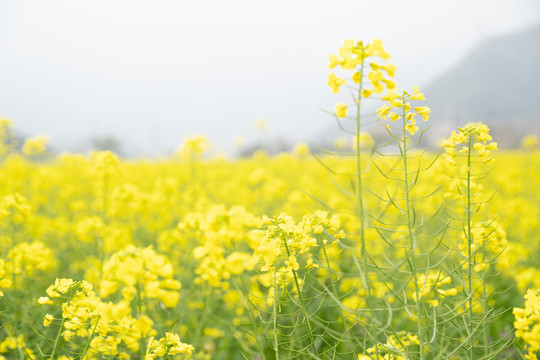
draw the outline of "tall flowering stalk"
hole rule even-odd
[[[486,175],[486,171],[481,167],[486,164],[491,164],[494,160],[491,156],[491,150],[497,150],[497,143],[493,142],[487,125],[479,123],[470,123],[454,132],[449,138],[442,143],[446,150],[446,156],[447,164],[452,167],[461,165],[461,172],[465,174],[465,181],[458,181],[454,185],[459,193],[464,195],[465,222],[463,231],[465,235],[466,246],[463,252],[466,258],[464,266],[467,270],[466,279],[467,312],[468,316],[466,321],[468,340],[469,358],[473,360],[475,347],[473,334],[479,323],[482,325],[484,341],[484,346],[487,346],[487,332],[484,319],[475,320],[473,312],[475,296],[475,281],[473,281],[474,273],[484,270],[485,254],[483,249],[482,263],[477,264],[477,252],[480,245],[475,240],[479,227],[472,222],[475,209],[480,203],[478,190],[475,182]],[[483,274],[480,279],[482,286],[482,292],[480,300],[484,313],[486,313],[486,288],[485,277]],[[480,235],[480,240],[484,244],[486,236]],[[481,248],[485,249],[482,243]],[[481,233],[484,228],[480,228]]]
[[[313,325],[307,310],[307,305],[303,295],[304,289],[302,288],[298,273],[300,266],[298,259],[301,254],[306,254],[307,258],[305,268],[309,269],[314,267],[312,255],[309,250],[317,245],[316,239],[312,237],[307,233],[303,231],[303,227],[296,225],[293,219],[285,214],[282,214],[272,219],[265,217],[262,222],[268,227],[265,236],[255,253],[266,263],[262,266],[261,270],[265,272],[269,271],[273,271],[273,295],[274,346],[276,354],[276,358],[279,358],[278,319],[277,305],[278,300],[277,296],[278,290],[278,273],[284,274],[287,280],[280,285],[285,289],[289,283],[294,282],[294,287],[299,301],[298,305],[302,313],[310,343],[311,352],[318,357],[318,351],[315,341]],[[278,268],[279,257],[287,257],[284,263],[287,268]]]
[[[354,108],[355,114],[350,117],[354,122],[354,139],[353,148],[356,159],[356,169],[355,192],[357,199],[358,218],[360,225],[360,251],[362,258],[363,281],[369,300],[372,295],[368,265],[368,254],[366,244],[366,228],[368,224],[368,219],[364,196],[363,172],[365,166],[362,162],[362,105],[364,100],[370,97],[373,93],[380,94],[386,90],[391,91],[396,85],[392,79],[396,69],[395,63],[387,63],[391,55],[385,51],[381,40],[375,39],[370,43],[365,43],[351,39],[345,41],[344,45],[338,50],[338,55],[329,55],[329,69],[340,68],[346,72],[353,73],[349,76],[352,83],[351,88],[353,103],[349,104],[341,102],[335,105],[334,110],[339,126],[343,130],[342,120],[348,117],[349,108]],[[347,84],[346,80],[337,76],[332,71],[328,77],[328,84],[332,89],[332,93],[339,93],[340,87]],[[384,64],[379,63],[380,59],[384,60]],[[365,77],[368,70],[367,77],[367,82]]]
[[[390,135],[396,140],[401,157],[403,168],[403,178],[402,178],[404,198],[402,200],[404,203],[400,210],[405,213],[406,219],[407,235],[409,242],[409,252],[405,254],[413,280],[414,290],[414,297],[416,305],[416,312],[415,316],[417,325],[420,359],[424,359],[425,348],[427,341],[425,334],[423,317],[424,311],[421,299],[422,288],[425,287],[425,281],[421,282],[419,278],[419,270],[417,264],[417,242],[415,230],[415,220],[413,217],[414,210],[412,204],[411,192],[412,188],[418,179],[413,176],[418,172],[412,172],[412,178],[409,166],[409,152],[412,147],[410,139],[416,134],[419,129],[416,125],[416,116],[421,116],[425,122],[429,119],[430,109],[426,106],[418,106],[413,108],[410,101],[418,101],[425,100],[424,94],[420,93],[418,88],[414,87],[413,92],[404,91],[400,93],[395,88],[387,94],[381,98],[389,103],[384,105],[376,111],[381,119],[388,120],[398,125],[391,125],[387,123],[385,125]],[[392,111],[396,108],[396,112]]]

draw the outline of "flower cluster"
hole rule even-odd
[[[93,326],[98,317],[97,306],[99,298],[95,296],[92,285],[85,281],[75,282],[71,279],[63,278],[61,279],[56,279],[55,284],[48,287],[46,291],[48,296],[39,298],[38,303],[42,305],[50,305],[54,304],[53,299],[60,299],[63,301],[62,308],[62,314],[64,330],[62,335],[67,341],[76,335],[82,337],[88,337]],[[55,319],[53,315],[47,314],[44,318],[44,326],[49,326]]]
[[[119,163],[119,159],[117,155],[110,151],[100,151],[94,152],[90,155],[90,161],[93,167],[94,172],[100,177],[107,178],[113,175],[117,170]]]
[[[360,101],[360,97],[368,98],[372,93],[381,94],[386,89],[390,90],[396,88],[396,83],[389,78],[394,77],[396,68],[395,64],[391,63],[380,64],[374,61],[366,61],[371,57],[377,57],[382,59],[386,62],[390,59],[390,55],[385,51],[381,40],[375,38],[370,44],[365,44],[361,41],[356,41],[351,39],[345,41],[344,45],[338,50],[338,55],[330,55],[329,60],[330,61],[329,68],[332,69],[339,67],[344,70],[353,72],[351,79],[353,83],[360,84],[358,98],[356,101]],[[328,84],[331,88],[333,93],[338,93],[341,86],[345,85],[348,81],[339,77],[332,71],[328,76]],[[343,118],[347,116],[347,105],[343,103],[338,103],[334,108],[337,118]],[[370,81],[371,88],[363,87],[362,80],[363,82],[364,72],[368,67],[371,68],[366,78]]]
[[[96,216],[92,216],[90,217],[86,217],[78,221],[75,227],[75,231],[77,235],[79,240],[85,242],[95,242],[95,239],[103,237],[105,233],[104,229],[105,227],[104,221],[100,217]]]
[[[16,275],[23,274],[27,276],[32,276],[37,271],[47,271],[55,266],[55,257],[54,257],[51,249],[46,246],[43,242],[37,241],[31,243],[23,242],[13,247],[9,252],[7,257],[9,260],[9,272]]]
[[[44,135],[39,136],[27,139],[24,143],[21,150],[24,155],[29,156],[36,156],[45,153],[49,139]]]
[[[260,241],[255,253],[265,264],[260,268],[263,272],[273,270],[275,265],[282,256],[286,258],[284,261],[287,272],[296,271],[301,267],[297,257],[306,254],[305,265],[302,266],[307,269],[318,267],[313,258],[313,253],[309,251],[318,246],[316,236],[325,233],[337,240],[346,236],[340,228],[340,220],[335,216],[328,218],[328,212],[322,211],[318,211],[313,214],[306,214],[301,222],[297,223],[289,216],[284,213],[271,219],[265,216],[263,220],[266,230],[265,235]]]
[[[5,261],[2,259],[0,259],[0,288],[9,288],[11,285],[11,280],[9,279],[5,279],[4,276],[6,272],[5,267]],[[4,295],[4,294],[1,289],[0,292],[0,297],[1,299]]]
[[[14,145],[13,142],[13,124],[11,120],[2,116],[0,119],[0,157],[4,157],[10,152]]]
[[[127,225],[117,222],[110,222],[106,224],[101,217],[95,216],[88,216],[83,218],[82,218],[74,224],[74,230],[79,240],[85,243],[96,244],[96,246],[103,246],[104,253],[108,254],[114,251],[118,251],[124,248],[131,242],[132,238],[130,229]],[[108,208],[116,208],[116,203],[115,205]]]
[[[376,111],[380,119],[389,119],[394,122],[400,119],[404,122],[404,128],[408,131],[410,135],[414,135],[419,129],[416,125],[416,121],[415,116],[421,116],[424,121],[428,121],[431,111],[429,107],[425,106],[418,106],[414,107],[414,112],[411,111],[412,107],[410,100],[416,101],[425,100],[424,94],[419,91],[418,87],[414,87],[412,93],[405,91],[399,93],[397,88],[390,91],[381,98],[389,103],[388,105],[384,105]],[[398,109],[400,113],[393,112],[394,107]],[[387,123],[386,127],[390,131],[391,127]]]
[[[385,344],[380,343],[372,347],[367,349],[367,354],[362,354],[358,356],[358,360],[369,360],[373,359],[382,360],[404,360],[408,358],[404,355],[408,347],[411,347],[419,345],[419,340],[417,335],[413,335],[409,333],[400,332],[395,335],[388,336]]]
[[[195,280],[196,284],[206,282],[211,286],[220,287],[225,290],[229,288],[228,279],[233,275],[239,275],[246,271],[252,271],[259,259],[251,253],[253,244],[258,235],[255,230],[260,224],[260,218],[256,217],[239,205],[228,209],[223,206],[212,206],[205,212],[188,213],[182,222],[178,223],[178,229],[184,234],[192,234],[200,239],[200,245],[193,250],[193,254],[199,264],[195,272],[198,276]]]
[[[128,302],[123,300],[116,304],[102,301],[95,293],[91,284],[85,281],[75,281],[65,278],[56,280],[54,284],[47,289],[47,296],[39,298],[38,303],[42,305],[58,305],[62,310],[61,316],[57,317],[49,313],[44,316],[43,325],[47,327],[56,321],[60,322],[60,335],[68,342],[74,342],[76,337],[89,341],[89,347],[86,354],[91,360],[95,354],[104,354],[110,356],[117,356],[121,359],[130,359],[128,351],[138,351],[140,346],[140,340],[148,336],[155,336],[156,332],[153,328],[153,321],[147,316],[143,314],[136,318],[131,316],[131,309]]]
[[[152,338],[149,340],[146,353],[145,360],[152,360],[159,356],[161,357],[182,354],[180,355],[185,355],[190,356],[194,350],[194,348],[192,345],[181,342],[178,334],[170,333],[166,333],[164,337],[159,340]]]
[[[163,255],[159,255],[153,250],[151,246],[144,248],[137,248],[132,245],[128,245],[124,250],[114,253],[108,261],[103,265],[103,279],[100,284],[100,296],[107,297],[120,291],[124,299],[130,302],[134,299],[135,295],[147,298],[156,298],[162,301],[165,306],[170,308],[176,306],[180,296],[178,291],[181,287],[180,281],[173,279],[173,267],[169,260]]]
[[[0,220],[7,219],[12,222],[16,224],[23,223],[26,219],[30,217],[32,208],[30,204],[24,196],[18,193],[14,193],[5,196],[0,199]]]
[[[521,145],[524,149],[529,150],[531,151],[539,148],[540,144],[540,140],[538,136],[534,134],[531,134],[527,135],[522,138]]]
[[[178,153],[182,159],[187,161],[202,156],[205,152],[209,150],[210,146],[210,142],[205,136],[201,135],[196,135],[185,139],[183,143],[178,151]]]
[[[526,359],[537,360],[537,355],[540,351],[540,290],[535,291],[531,289],[529,289],[524,297],[525,299],[525,308],[514,308],[513,311],[515,318],[514,326],[516,330],[515,334],[517,338],[522,338],[525,343],[528,353],[525,357]]]
[[[494,221],[492,221],[487,224],[477,223],[473,224],[471,231],[471,251],[475,260],[474,271],[478,272],[484,270],[492,259],[496,258],[504,251],[508,244],[506,232],[502,229],[501,225]],[[468,258],[468,243],[466,234],[462,233],[461,237],[462,241],[458,247],[464,257]],[[468,262],[464,262],[463,267],[468,268]]]
[[[305,233],[321,234],[325,233],[331,236],[336,239],[341,239],[345,237],[345,232],[341,228],[341,221],[337,215],[333,215],[329,217],[328,211],[323,211],[317,210],[313,214],[307,213],[309,214],[304,215],[303,219],[299,224],[302,228]]]
[[[428,274],[419,274],[418,279],[418,284],[420,285],[419,294],[420,299],[428,302],[431,307],[438,307],[440,304],[440,298],[442,297],[455,296],[458,292],[456,288],[442,288],[443,285],[448,285],[452,283],[452,280],[450,276],[445,276],[439,273],[432,272]],[[416,302],[416,295],[413,291],[412,295]]]
[[[0,360],[6,360],[11,359],[17,356],[22,351],[26,354],[26,358],[32,359],[36,358],[34,353],[31,349],[27,348],[27,346],[23,335],[18,335],[17,337],[9,336],[4,338],[0,343]]]
[[[444,146],[446,150],[446,159],[450,165],[456,165],[455,159],[458,154],[473,155],[473,152],[480,157],[483,163],[490,163],[494,161],[490,155],[490,151],[499,149],[496,142],[491,142],[492,138],[489,132],[490,130],[487,125],[480,123],[468,123],[466,126],[458,128],[459,132],[453,131],[449,139],[443,141],[442,146]]]

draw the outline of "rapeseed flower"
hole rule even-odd
[[[335,108],[334,108],[336,116],[339,118],[345,118],[347,115],[347,105],[343,103],[340,103],[336,104]]]

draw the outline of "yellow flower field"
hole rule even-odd
[[[334,148],[323,151],[301,145],[293,152],[270,156],[260,150],[251,157],[233,160],[203,157],[209,145],[204,137],[187,139],[179,154],[163,160],[125,160],[108,151],[83,154],[46,155],[46,138],[31,139],[17,151],[12,136],[12,122],[0,119],[0,359],[414,359],[535,359],[540,350],[540,151],[532,136],[524,140],[524,150],[499,150],[486,124],[464,124],[445,140],[440,148],[426,149],[419,146],[420,136],[430,137],[423,121],[429,122],[429,102],[417,87],[403,93],[391,79],[397,69],[378,39],[369,44],[348,40],[330,60],[332,71],[327,82],[335,94],[351,84],[357,97],[350,103],[339,102],[335,109],[336,122],[351,121],[355,130],[339,141]],[[375,139],[363,131],[362,102],[377,97],[381,104],[374,117],[389,134],[385,140]],[[334,74],[339,70],[347,74],[349,81]]]

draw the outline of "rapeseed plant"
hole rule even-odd
[[[350,98],[340,98],[332,113],[343,132],[331,149],[309,154],[314,147],[301,142],[292,152],[271,156],[262,151],[241,160],[202,159],[210,145],[204,137],[189,138],[178,156],[154,162],[125,160],[110,152],[95,152],[87,156],[72,154],[44,157],[44,140],[18,151],[11,120],[0,119],[0,358],[13,359],[227,359],[241,357],[251,359],[441,359],[536,358],[538,354],[538,303],[540,241],[539,154],[532,145],[522,152],[498,152],[486,125],[471,123],[457,129],[443,144],[445,154],[440,157],[420,147],[419,138],[426,136],[431,112],[419,88],[401,92],[393,79],[396,69],[379,39],[368,43],[348,39],[330,60],[329,87],[339,96],[348,91]],[[374,136],[366,131],[371,123],[380,123],[388,137]],[[366,114],[368,102],[381,102],[374,114]],[[525,293],[525,305],[516,301]]]

